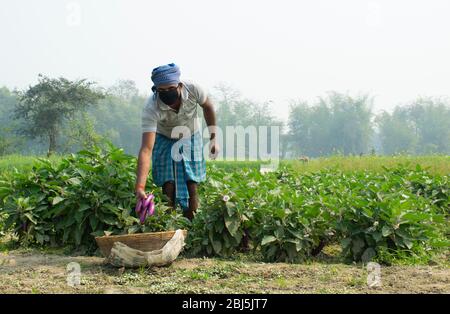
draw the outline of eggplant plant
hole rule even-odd
[[[381,171],[342,171],[336,167],[301,174],[288,164],[283,164],[274,172],[262,173],[253,165],[218,167],[214,164],[208,165],[207,180],[199,185],[200,207],[192,222],[167,206],[160,188],[155,187],[150,175],[146,186],[152,197],[143,204],[136,203],[134,192],[137,159],[110,144],[106,149],[95,148],[69,155],[56,165],[41,157],[29,172],[12,171],[0,177],[0,213],[2,233],[14,232],[23,245],[67,245],[87,248],[88,252],[95,249],[94,237],[106,234],[123,234],[172,230],[179,228],[189,229],[186,248],[188,254],[230,257],[246,248],[261,253],[264,260],[272,262],[299,262],[318,254],[325,244],[341,244],[343,256],[352,261],[383,261],[387,253],[399,257],[421,254],[428,256],[450,247],[449,234],[450,187],[448,176],[431,175],[419,166],[413,169],[400,164],[393,168],[385,168]]]
[[[147,185],[148,189],[153,189],[156,206],[147,209],[154,211],[154,215],[145,219],[140,219],[133,209],[137,206],[134,192],[136,159],[132,156],[124,154],[122,149],[111,146],[105,152],[99,148],[88,151],[84,150],[63,159],[60,164],[54,165],[47,160],[40,158],[29,173],[14,172],[0,181],[0,211],[7,216],[2,230],[12,230],[23,244],[84,246],[89,251],[95,249],[94,237],[109,234],[123,234],[171,230],[188,224],[182,215],[171,211],[162,201],[162,195],[149,179]]]

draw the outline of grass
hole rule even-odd
[[[304,162],[296,160],[284,160],[283,163],[292,165],[294,169],[301,173],[314,172],[329,168],[338,168],[344,171],[354,171],[363,170],[382,171],[383,167],[393,167],[399,164],[403,164],[412,169],[418,164],[423,168],[426,168],[431,174],[438,175],[450,175],[450,156],[446,155],[425,156],[411,156],[403,155],[401,156],[336,156],[313,158],[308,162]],[[29,171],[37,157],[47,158],[44,156],[32,156],[9,155],[0,157],[0,173],[10,171],[16,168],[20,171]],[[231,171],[238,168],[259,168],[262,162],[258,161],[207,161],[209,166],[213,165],[219,168],[224,168]],[[58,155],[50,156],[50,160],[55,163],[60,161],[63,156]]]
[[[308,172],[314,172],[329,168],[337,168],[344,171],[356,171],[361,170],[382,171],[384,166],[390,168],[400,164],[406,165],[409,168],[414,169],[418,163],[422,168],[426,169],[433,175],[450,175],[450,156],[441,155],[431,156],[407,156],[402,156],[338,156],[324,157],[313,159],[305,163],[301,161],[286,161],[289,163],[298,171],[303,173]]]
[[[429,266],[381,266],[382,287],[372,288],[367,286],[368,271],[364,265],[355,264],[331,263],[294,264],[230,261],[214,258],[186,258],[181,256],[172,265],[165,267],[126,269],[116,268],[103,264],[103,259],[98,257],[72,256],[53,254],[44,254],[38,251],[29,252],[11,251],[7,256],[0,254],[0,258],[5,262],[0,267],[0,291],[7,293],[231,293],[235,294],[256,293],[449,293],[450,269],[441,265]],[[76,287],[68,287],[66,265],[72,261],[81,264],[81,285]],[[10,263],[13,259],[17,263]]]
[[[316,258],[304,264],[262,263],[260,256],[249,254],[235,254],[232,259],[208,259],[180,257],[172,266],[160,268],[142,268],[121,272],[109,266],[101,264],[101,257],[69,257],[64,248],[56,248],[36,249],[19,247],[0,234],[0,291],[18,293],[173,293],[381,293],[450,293],[450,257],[448,253],[437,256],[429,263],[416,256],[399,259],[392,259],[390,266],[382,265],[382,287],[378,289],[367,288],[367,272],[361,264],[345,264],[341,258],[339,245],[329,246]],[[306,163],[299,161],[285,161],[300,173],[314,172],[335,167],[348,172],[363,170],[382,171],[384,167],[394,167],[400,163],[412,169],[418,164],[434,175],[450,175],[450,156],[358,156],[352,157],[332,156],[312,159]],[[36,156],[9,155],[0,157],[0,173],[11,171],[15,168],[19,171],[30,171]],[[82,286],[75,288],[66,285],[65,266],[72,260],[79,262],[82,270]],[[241,161],[231,162],[225,161],[212,161],[207,164],[230,170],[243,167],[258,168],[261,162]],[[54,156],[49,159],[57,163],[63,156]],[[17,267],[9,261],[17,259]]]
[[[15,167],[19,171],[30,171],[35,161],[37,161],[37,158],[43,158],[47,159],[47,156],[26,156],[15,154],[12,155],[0,156],[0,173],[13,171]],[[52,162],[56,163],[60,161],[63,156],[55,155],[48,158]]]

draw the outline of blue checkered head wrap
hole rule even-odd
[[[153,69],[151,78],[154,84],[154,88],[156,88],[160,86],[161,85],[176,84],[180,83],[180,69],[176,64],[172,63],[166,65],[160,66],[154,69]]]

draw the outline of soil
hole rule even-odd
[[[292,293],[296,294],[307,293],[450,293],[450,267],[444,265],[426,266],[381,266],[380,285],[369,287],[367,280],[370,273],[364,265],[324,262],[313,262],[305,264],[265,263],[237,258],[233,260],[227,260],[212,258],[191,258],[181,257],[167,267],[133,269],[115,268],[104,263],[104,259],[100,257],[74,256],[36,251],[13,251],[6,253],[0,253],[0,293],[154,293]],[[80,264],[80,277],[67,268],[68,264],[74,262]],[[68,279],[79,278],[81,282],[73,281],[68,285]]]

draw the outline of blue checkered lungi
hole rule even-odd
[[[187,187],[187,181],[193,181],[198,183],[204,181],[206,177],[206,162],[203,155],[203,146],[201,132],[197,132],[189,138],[179,140],[169,138],[157,132],[152,155],[152,174],[154,182],[157,186],[163,186],[163,184],[169,181],[175,182],[175,203],[180,205],[184,211],[188,210],[189,199],[189,195]]]

